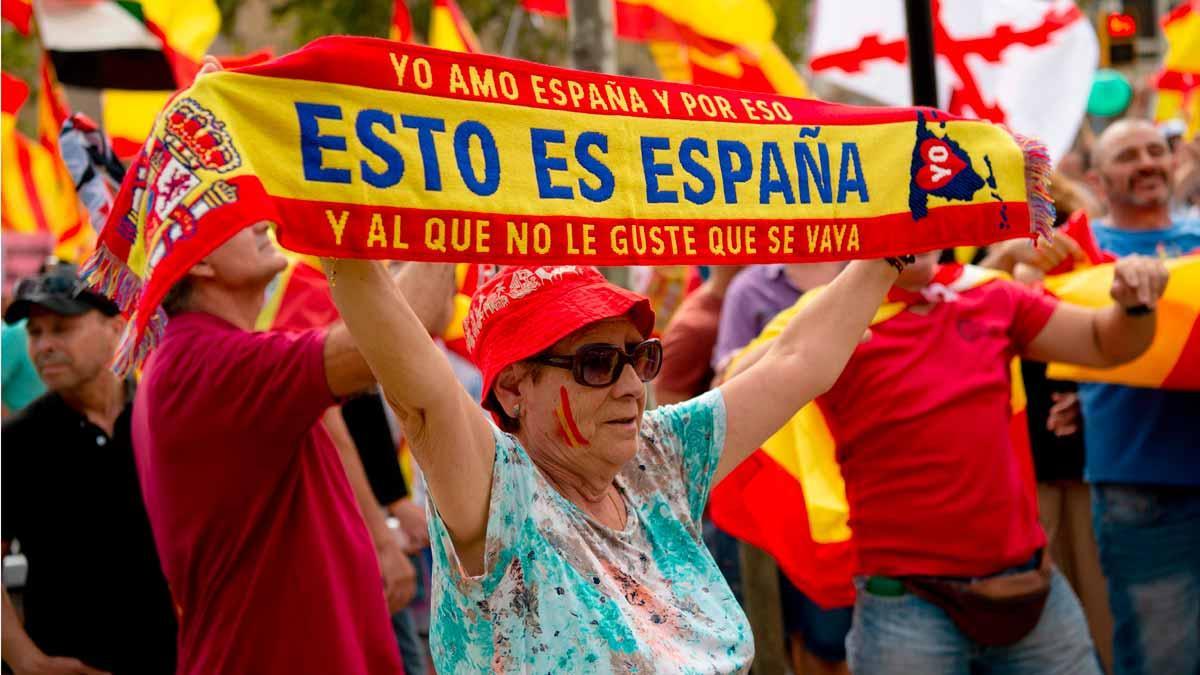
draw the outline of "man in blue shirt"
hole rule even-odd
[[[1200,392],[1151,389],[1102,384],[1080,384],[1079,392],[1083,407],[1087,453],[1085,477],[1093,486],[1093,520],[1115,623],[1114,666],[1117,674],[1200,673]],[[1172,257],[1200,249],[1200,221],[1173,221],[1170,215],[1172,157],[1164,137],[1149,122],[1124,119],[1110,126],[1095,143],[1090,181],[1109,206],[1107,222],[1093,228],[1100,247],[1119,255],[1137,254]]]

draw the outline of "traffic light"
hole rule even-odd
[[[1108,66],[1117,66],[1132,63],[1136,57],[1135,43],[1137,36],[1137,23],[1134,17],[1129,14],[1118,12],[1110,12],[1105,16],[1103,30],[1103,34],[1106,44],[1105,54]]]

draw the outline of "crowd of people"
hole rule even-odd
[[[3,537],[6,555],[14,540],[30,563],[20,609],[4,595],[3,659],[17,673],[336,673],[350,675],[438,672],[745,672],[754,659],[754,637],[739,599],[736,543],[706,520],[709,492],[804,406],[815,400],[837,436],[856,551],[854,606],[827,609],[781,576],[783,614],[796,673],[1200,673],[1200,392],[1047,381],[1041,362],[1110,367],[1138,358],[1154,340],[1158,302],[1170,278],[1164,259],[1200,249],[1200,151],[1196,141],[1174,144],[1147,121],[1115,122],[1094,141],[1078,174],[1058,177],[1059,212],[1087,211],[1099,246],[1116,255],[1109,306],[1073,306],[1039,290],[1039,277],[1082,255],[1081,244],[1064,233],[1036,248],[1018,239],[978,253],[979,265],[939,262],[940,251],[883,260],[711,269],[657,337],[652,303],[586,266],[505,267],[475,290],[465,325],[474,372],[437,342],[454,315],[455,273],[451,265],[324,260],[336,321],[298,331],[254,331],[269,287],[288,264],[264,221],[243,230],[194,265],[165,298],[166,331],[137,378],[119,379],[109,368],[123,323],[116,305],[87,287],[70,264],[50,264],[15,288],[4,309]],[[1031,492],[1009,430],[1013,357],[1024,360],[1037,487]],[[418,594],[430,598],[427,646],[409,607]],[[417,479],[404,479],[397,458],[401,436]]]

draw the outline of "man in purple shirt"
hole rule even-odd
[[[832,281],[846,264],[841,262],[828,263],[759,265],[747,267],[735,277],[726,293],[713,358],[713,367],[718,379],[729,358],[759,335],[762,330],[778,313],[794,304],[804,292]],[[851,624],[852,608],[822,609],[792,585],[784,576],[780,574],[781,603],[783,607],[785,627],[788,633],[793,668],[798,672],[825,674],[845,673],[845,638]],[[709,546],[720,548],[723,544],[714,533],[706,532],[706,536],[714,537]],[[722,571],[728,575],[732,572],[723,567]]]
[[[734,278],[726,293],[713,360],[714,370],[720,373],[729,357],[753,340],[777,313],[793,305],[805,291],[830,282],[846,264],[841,262],[805,264],[772,264],[747,267]]]

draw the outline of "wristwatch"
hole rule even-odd
[[[1155,311],[1153,307],[1145,304],[1137,304],[1139,305],[1129,306],[1124,308],[1125,315],[1136,317],[1144,316],[1152,313]]]

